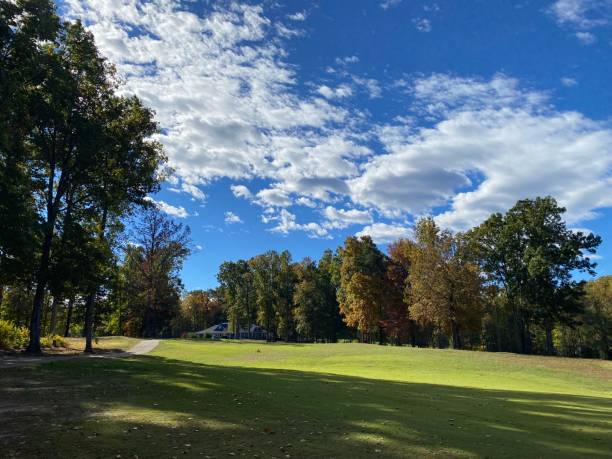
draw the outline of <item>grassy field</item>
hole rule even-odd
[[[8,457],[211,457],[502,457],[610,457],[612,453],[612,362],[523,356],[462,351],[418,349],[355,344],[295,345],[252,343],[209,343],[179,340],[162,342],[152,354],[138,357],[73,360],[3,371],[0,377],[0,450]]]

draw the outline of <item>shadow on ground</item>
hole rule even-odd
[[[142,356],[126,359],[75,360],[70,362],[52,362],[40,367],[7,370],[0,377],[0,444],[3,457],[119,457],[123,458],[176,457],[432,457],[610,457],[612,449],[612,400],[605,398],[479,389],[395,382],[308,372],[213,366],[151,356]]]

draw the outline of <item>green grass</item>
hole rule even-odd
[[[50,362],[36,368],[0,370],[0,451],[24,457],[234,457],[549,457],[610,457],[612,450],[612,362],[522,356],[461,351],[402,348],[355,344],[293,345],[254,343],[217,343],[175,340],[164,342],[150,355],[123,359],[94,359]]]

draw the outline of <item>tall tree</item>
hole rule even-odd
[[[546,352],[554,352],[552,332],[555,323],[570,324],[581,308],[580,298],[584,281],[577,281],[574,276],[577,271],[593,275],[595,266],[589,257],[601,243],[601,238],[592,234],[586,234],[568,229],[562,217],[566,210],[551,197],[520,200],[505,215],[495,214],[469,233],[474,252],[489,280],[502,288],[516,319],[520,352],[531,352],[531,338],[530,325],[539,325],[546,331]]]
[[[589,282],[585,286],[585,290],[586,294],[584,300],[585,309],[582,320],[586,328],[590,343],[601,359],[612,359],[612,276],[605,276]]]
[[[226,312],[234,334],[239,336],[240,331],[242,327],[248,328],[248,334],[255,318],[255,292],[253,280],[253,274],[248,262],[244,260],[240,260],[236,262],[225,262],[221,265],[217,277],[220,284],[220,288],[225,300]]]
[[[275,292],[276,288],[276,281],[280,267],[280,259],[278,253],[274,251],[270,251],[254,257],[249,260],[249,265],[253,274],[253,285],[256,308],[257,312],[256,315],[258,323],[264,326],[267,332],[267,339],[271,341],[275,339],[277,330],[277,320],[274,306],[276,298]]]
[[[383,317],[386,297],[385,284],[385,257],[368,235],[360,238],[352,237],[347,238],[343,247],[339,250],[342,262],[340,273],[340,288],[338,292],[339,309],[347,325],[356,328],[361,332],[362,340],[367,341],[373,338],[374,334],[378,331],[378,339],[381,344],[384,340],[383,331],[380,321]]]
[[[286,342],[294,339],[296,331],[293,310],[293,298],[296,279],[295,271],[292,263],[291,254],[287,251],[283,251],[279,256],[279,267],[274,279],[275,286],[274,295],[274,306],[277,324],[277,329],[278,335],[283,337]]]
[[[15,282],[29,282],[33,274],[32,260],[36,257],[38,244],[38,214],[33,196],[28,141],[36,120],[32,112],[32,94],[45,77],[41,71],[42,63],[46,58],[43,44],[54,39],[59,27],[59,20],[55,13],[53,2],[46,0],[0,1],[0,108],[0,194],[0,258],[0,302],[5,285]]]
[[[141,218],[135,223],[133,244],[128,247],[124,263],[127,290],[126,294],[130,300],[130,317],[128,327],[131,334],[149,337],[171,335],[171,324],[178,311],[182,289],[179,273],[185,258],[190,254],[190,232],[189,228],[166,217],[156,205],[149,205],[143,210]]]
[[[99,244],[111,247],[114,235],[120,226],[119,219],[131,211],[134,205],[143,205],[148,194],[157,190],[163,176],[159,172],[166,159],[160,144],[149,139],[157,130],[157,125],[154,121],[152,111],[144,107],[137,97],[120,97],[112,96],[106,101],[103,111],[105,148],[100,151],[98,157],[101,168],[94,177],[95,182],[87,185],[92,189],[94,207],[100,215],[96,225],[96,235]],[[86,318],[85,329],[86,343],[85,352],[92,352],[92,337],[95,308],[95,300],[103,280],[91,284],[86,301]]]
[[[463,239],[448,232],[440,230],[432,218],[419,220],[415,228],[415,247],[412,253],[411,267],[408,279],[410,286],[410,318],[422,324],[433,324],[450,336],[453,348],[462,348],[462,330],[479,328],[482,311],[482,286],[478,267],[466,260]]]
[[[325,307],[324,292],[321,288],[320,277],[316,264],[308,258],[295,265],[296,279],[296,283],[293,300],[295,305],[294,316],[296,330],[301,337],[315,340],[320,337],[327,317],[325,317]]]

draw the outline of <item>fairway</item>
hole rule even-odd
[[[353,344],[278,344],[173,340],[162,342],[151,354],[137,357],[56,361],[30,368],[3,369],[0,378],[1,447],[6,457],[234,457],[610,457],[612,446],[612,362],[459,351]]]

